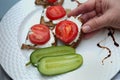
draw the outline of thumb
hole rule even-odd
[[[82,30],[84,33],[88,33],[93,31],[98,30],[108,25],[109,21],[109,17],[108,19],[107,15],[101,15],[103,16],[93,18],[91,19],[83,25]]]

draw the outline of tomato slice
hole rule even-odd
[[[58,38],[65,43],[68,44],[73,41],[76,37],[78,33],[78,29],[77,25],[73,22],[68,20],[66,20],[59,22],[56,26],[55,31],[57,39]]]
[[[54,20],[64,17],[66,15],[66,11],[65,10],[62,6],[58,5],[56,6],[52,6],[48,7],[46,11],[46,15],[50,20]]]
[[[57,1],[58,0],[46,0],[50,3],[53,3]]]
[[[29,33],[29,36],[28,36],[30,40],[33,44],[40,45],[42,45],[46,43],[46,41],[47,43],[50,38],[50,32],[48,27],[44,25],[40,24],[37,24],[31,27],[31,33]]]

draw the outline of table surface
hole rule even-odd
[[[20,0],[0,0],[0,21],[4,15],[15,3],[19,1]],[[12,80],[8,75],[3,69],[0,64],[0,80]],[[117,74],[116,75],[112,80],[120,80],[120,72]],[[5,6],[6,2],[10,4],[7,4],[7,7],[6,4]]]

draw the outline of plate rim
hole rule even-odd
[[[14,8],[20,4],[20,2],[24,1],[25,0],[21,0],[19,1],[9,9],[5,15],[3,17],[0,22],[0,25],[2,25],[2,22],[7,14]],[[6,72],[6,68],[5,70],[4,67],[1,65],[5,71],[8,75],[9,75],[7,71]],[[115,76],[117,74],[116,72]],[[1,27],[0,26],[0,28],[1,28]],[[2,35],[2,34],[1,33],[1,35]],[[10,75],[10,77],[11,77],[11,76]]]

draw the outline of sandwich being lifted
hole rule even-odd
[[[64,44],[72,47],[75,48],[78,46],[82,38],[83,33],[82,32],[81,28],[82,24],[82,22],[81,22],[79,17],[72,17],[68,18],[65,20],[59,22],[55,27],[53,31],[55,36],[57,36],[55,37],[64,43]]]

